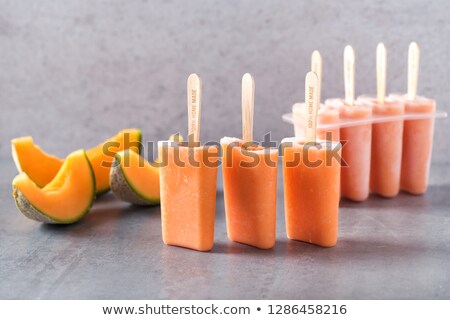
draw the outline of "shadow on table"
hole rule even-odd
[[[375,208],[379,209],[396,207],[397,208],[408,208],[423,209],[429,207],[434,207],[439,206],[450,207],[450,185],[436,185],[432,186],[429,186],[427,192],[421,195],[415,195],[402,191],[395,197],[389,198],[382,197],[372,193],[367,200],[362,202],[357,202],[344,198],[340,202],[340,208]]]
[[[211,253],[214,254],[237,255],[256,256],[268,256],[279,257],[285,259],[296,258],[309,258],[317,260],[325,260],[329,262],[336,262],[361,260],[384,260],[393,258],[398,259],[414,258],[423,254],[424,251],[431,250],[424,243],[399,243],[390,241],[354,239],[340,239],[335,247],[326,248],[304,242],[285,239],[278,239],[274,248],[266,250],[259,249],[251,246],[232,242],[222,242],[216,243]],[[450,249],[443,247],[438,249],[444,251],[443,255],[450,255]]]

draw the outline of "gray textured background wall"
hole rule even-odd
[[[345,44],[353,44],[357,55],[357,93],[373,93],[375,89],[375,49],[378,42],[384,41],[388,48],[388,91],[404,91],[406,86],[406,68],[407,46],[413,39],[421,44],[422,54],[419,93],[438,99],[439,108],[448,110],[449,94],[450,4],[448,0],[424,1],[415,0],[389,1],[362,0],[358,1],[192,1],[179,0],[139,1],[74,1],[48,0],[34,1],[0,0],[0,150],[2,157],[9,157],[9,139],[22,135],[32,135],[44,149],[61,156],[79,147],[90,147],[124,127],[141,126],[146,140],[159,140],[178,130],[185,134],[187,127],[186,80],[189,73],[196,72],[203,78],[202,140],[219,139],[223,135],[241,135],[240,79],[243,73],[251,72],[256,80],[255,119],[255,138],[261,137],[266,131],[272,131],[277,140],[292,134],[292,127],[282,122],[281,114],[288,111],[293,103],[302,99],[305,75],[309,68],[310,54],[315,49],[320,50],[324,58],[323,97],[343,96],[342,53]],[[437,121],[436,133],[434,161],[446,161],[449,154],[446,139],[450,134],[448,121]]]

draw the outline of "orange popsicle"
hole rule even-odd
[[[218,146],[199,146],[201,99],[201,79],[195,74],[191,74],[188,79],[187,87],[188,91],[189,140],[187,144],[170,141],[160,141],[158,144],[159,158],[162,162],[159,170],[160,176],[162,236],[165,244],[179,246],[201,251],[211,250],[214,242],[214,228],[216,197],[216,185],[218,160]]]
[[[393,197],[398,194],[400,186],[401,158],[402,151],[403,129],[403,120],[395,120],[381,123],[373,123],[372,128],[371,166],[370,185],[370,190],[384,197]],[[366,98],[361,100],[367,101],[372,103],[372,114],[385,116],[394,115],[400,115],[404,113],[404,103],[386,97],[386,81],[387,59],[386,48],[383,43],[379,43],[377,47],[376,63],[377,67],[377,99]]]
[[[341,142],[343,146],[342,153],[343,164],[341,164],[341,195],[355,201],[363,201],[367,199],[369,194],[370,163],[371,143],[371,123],[354,126],[343,126],[340,130]],[[326,102],[330,108],[334,108],[340,111],[341,119],[345,120],[362,119],[371,117],[372,111],[370,106],[359,101],[355,101],[355,52],[351,46],[346,46],[344,50],[344,71],[345,99],[328,99]]]
[[[370,163],[371,159],[371,139],[372,125],[369,123],[360,125],[345,127],[340,128],[340,135],[342,146],[342,155],[343,163],[341,167],[341,195],[353,201],[363,201],[367,199],[369,194]],[[355,119],[370,118],[372,114],[371,106],[360,101],[355,101],[353,106],[347,105],[343,99],[342,103],[339,107],[335,102],[334,107],[340,109],[340,116],[342,120]]]
[[[230,240],[254,246],[263,249],[268,249],[274,247],[276,232],[276,212],[278,152],[277,148],[248,147],[242,146],[242,140],[235,138],[221,138],[222,152],[222,163],[227,231]]]
[[[283,169],[286,229],[288,238],[307,242],[327,247],[333,246],[337,243],[338,227],[338,210],[340,194],[340,160],[341,144],[337,142],[316,140],[317,111],[319,106],[318,90],[319,86],[318,79],[315,73],[309,71],[305,80],[305,102],[306,106],[305,129],[305,139],[297,138],[285,138],[282,142],[282,157]]]
[[[373,192],[385,197],[393,197],[398,194],[400,187],[400,179],[402,156],[403,126],[403,120],[388,121],[390,122],[376,123],[372,124],[371,172],[370,177],[370,190]],[[372,111],[374,115],[399,115],[404,113],[404,106],[403,102],[394,100],[390,98],[386,98],[382,104],[373,98],[372,103]]]
[[[402,159],[401,169],[400,188],[412,194],[422,194],[426,192],[428,181],[432,150],[434,126],[434,116],[429,118],[414,120],[404,120],[403,136]],[[431,113],[435,112],[436,106],[435,100],[417,96],[415,100],[401,99],[398,95],[397,97],[404,101],[406,113]]]
[[[341,167],[341,195],[355,201],[363,201],[367,199],[369,195],[369,183],[370,175],[372,126],[370,123],[362,125],[346,127],[341,128],[341,141],[344,145],[342,151],[342,158],[346,165]],[[345,106],[342,110],[341,114],[343,118],[350,119],[370,118],[372,113],[371,107],[360,103],[356,102],[354,106]]]
[[[427,188],[433,138],[434,124],[434,116],[429,118],[417,120],[404,120],[403,143],[402,160],[400,188],[412,194],[421,194],[425,192]],[[408,90],[407,95],[399,98],[405,102],[405,113],[434,113],[436,108],[434,100],[417,96],[420,50],[417,43],[411,42],[409,46],[408,55]]]
[[[262,148],[253,144],[254,81],[250,74],[245,74],[242,79],[242,105],[243,139],[226,138],[221,139],[223,161],[222,162],[226,219],[228,236],[230,240],[264,249],[272,248],[275,244],[276,226],[276,211],[278,151],[276,148]]]
[[[340,180],[340,162],[332,157],[333,152],[340,156],[341,143],[332,141],[317,141],[318,145],[306,144],[300,138],[285,138],[282,142],[283,153],[282,157],[284,184],[285,218],[287,235],[289,239],[298,240],[326,247],[330,247],[336,245],[338,234],[338,216]]]
[[[184,247],[202,251],[208,251],[212,249],[214,241],[214,229],[216,198],[217,163],[218,155],[218,146],[189,147],[177,142],[161,141],[158,143],[159,149],[159,158],[168,163],[160,168],[162,237],[165,244]]]

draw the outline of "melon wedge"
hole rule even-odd
[[[137,205],[155,205],[160,203],[160,195],[159,170],[156,166],[152,165],[141,156],[132,150],[124,150],[116,154],[110,173],[110,185],[112,193],[119,199]]]
[[[159,169],[156,164],[152,164],[147,161],[141,156],[133,150],[124,150],[116,154],[110,173],[110,185],[112,193],[120,200],[137,205],[155,205],[160,203],[160,194]],[[178,134],[174,134],[169,137],[169,141],[183,141],[183,137]],[[160,162],[157,158],[156,162]]]
[[[69,224],[80,220],[89,210],[95,198],[95,180],[92,168],[84,150],[79,150],[70,154],[66,159],[55,177],[45,187],[41,188],[23,172],[16,176],[12,182],[14,199],[18,208],[22,214],[31,219],[41,222],[55,224]]]
[[[61,167],[64,160],[46,153],[35,145],[31,137],[22,137],[11,140],[12,146],[12,154],[18,171],[26,173],[30,179],[36,183],[41,188],[48,184],[54,178]],[[97,146],[86,151],[87,156],[92,166],[96,180],[96,188],[97,195],[109,191],[109,172],[114,159],[114,155],[119,151],[130,148],[139,153],[141,144],[141,130],[132,128],[123,130],[116,135],[108,139]]]
[[[19,172],[25,172],[29,177],[33,181],[41,188],[48,184],[56,175],[63,164],[63,160],[55,156],[45,153],[38,145],[34,144],[33,138],[29,136],[25,137],[17,138],[11,141],[12,147],[12,155],[16,166]]]
[[[126,129],[119,132],[116,136],[112,137],[99,145],[86,151],[87,156],[93,168],[96,181],[96,192],[99,194],[109,191],[110,187],[109,175],[114,159],[115,154],[123,150],[130,149],[140,154],[141,138],[141,131],[138,129]]]

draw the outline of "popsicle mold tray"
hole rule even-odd
[[[342,128],[375,123],[379,123],[395,121],[402,120],[416,120],[434,118],[447,118],[447,113],[443,111],[436,110],[435,112],[426,113],[422,113],[406,112],[400,115],[373,115],[368,118],[358,118],[354,119],[344,118],[332,123],[317,123],[317,131],[323,131]],[[286,122],[298,127],[304,127],[304,121],[295,121],[294,118],[293,113],[287,113],[282,115],[282,119]]]
[[[341,169],[341,195],[354,201],[364,201],[368,196],[370,191],[384,197],[392,197],[397,195],[400,189],[412,194],[424,194],[427,188],[431,155],[431,149],[433,133],[433,119],[438,118],[445,118],[448,113],[441,111],[436,111],[434,109],[429,112],[415,112],[407,111],[401,114],[373,114],[364,118],[338,118],[334,116],[331,121],[317,121],[317,134],[328,136],[327,139],[340,139],[344,146],[342,153],[342,159],[349,165]],[[301,109],[298,114],[294,106],[295,117],[293,113],[283,114],[283,120],[294,125],[295,136],[302,138],[305,121]],[[368,171],[362,162],[369,161],[361,156],[362,149],[360,144],[367,140],[361,139],[367,130],[371,131],[371,135],[366,137],[370,140],[363,143],[371,143],[371,149],[362,152],[368,153],[371,164]],[[417,149],[416,139],[427,141],[428,146],[425,150]],[[402,135],[397,124],[404,123]],[[347,144],[350,149],[344,149]],[[360,153],[355,158],[354,153]],[[388,126],[382,126],[383,122]],[[342,139],[346,140],[344,145]]]

